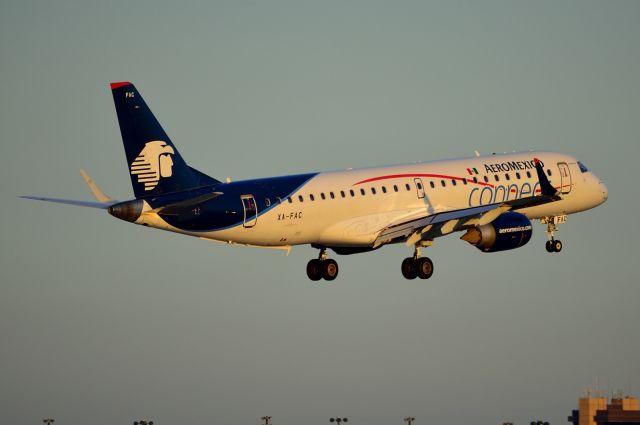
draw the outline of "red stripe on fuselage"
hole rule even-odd
[[[479,182],[474,182],[473,180],[460,177],[443,175],[437,174],[426,174],[418,173],[416,174],[397,174],[381,176],[367,179],[354,183],[354,186],[375,181],[392,179],[405,178],[414,178],[421,177],[441,179],[456,180],[462,181],[466,180],[468,183],[477,184],[483,186],[488,186],[493,188],[495,185],[478,181]]]

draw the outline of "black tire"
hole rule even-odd
[[[426,257],[422,257],[415,261],[415,265],[417,276],[421,279],[429,279],[433,274],[434,268],[433,263],[430,258]]]
[[[319,281],[322,277],[321,262],[317,259],[313,259],[308,262],[306,270],[308,278],[313,281]]]
[[[545,247],[548,253],[554,252],[553,243],[555,242],[550,240],[546,242]]]
[[[553,243],[552,248],[553,246],[553,251],[557,253],[561,251],[563,246],[561,241],[559,240],[554,240]]]
[[[417,269],[415,261],[413,257],[408,257],[403,260],[401,267],[402,275],[407,279],[411,280],[416,278],[418,274],[417,273]]]
[[[322,276],[325,280],[330,281],[334,280],[337,276],[339,271],[338,265],[336,261],[332,259],[328,259],[321,262],[321,267],[320,265]]]

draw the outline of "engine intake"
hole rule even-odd
[[[495,252],[508,250],[518,248],[525,245],[530,240],[532,233],[532,225],[529,219],[525,215],[515,212],[506,212],[493,221],[492,223],[471,228],[460,238],[468,242],[484,252]]]

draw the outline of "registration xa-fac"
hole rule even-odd
[[[237,181],[220,181],[189,166],[131,82],[117,82],[111,86],[135,199],[119,202],[105,195],[83,170],[83,175],[96,198],[95,202],[29,196],[25,198],[99,208],[120,219],[136,224],[230,244],[288,250],[297,245],[310,245],[319,250],[318,256],[307,263],[306,272],[311,280],[334,280],[338,274],[338,263],[328,255],[330,250],[339,255],[366,253],[390,244],[404,243],[413,253],[402,260],[400,270],[406,279],[431,278],[434,269],[433,262],[422,253],[439,238],[454,233],[486,254],[523,247],[532,237],[532,219],[546,225],[546,250],[551,253],[561,252],[562,242],[555,237],[559,225],[565,222],[568,215],[594,208],[607,200],[608,192],[604,183],[573,156],[554,152],[530,152],[471,156],[467,158],[328,172],[319,172]]]

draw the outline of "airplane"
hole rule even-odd
[[[474,157],[339,171],[319,172],[237,181],[219,181],[189,166],[163,129],[133,84],[129,82],[110,83],[135,198],[120,203],[105,195],[82,169],[81,173],[94,195],[96,202],[29,196],[23,198],[104,209],[113,216],[131,223],[230,244],[289,250],[296,245],[309,245],[319,250],[319,255],[308,262],[306,269],[308,279],[332,281],[337,277],[339,269],[336,261],[328,256],[329,249],[339,255],[370,252],[389,244],[403,243],[413,250],[413,255],[403,259],[400,272],[407,279],[429,279],[434,271],[433,261],[422,255],[422,249],[430,247],[437,238],[454,233],[462,233],[460,238],[485,253],[499,252],[524,246],[532,237],[532,219],[546,225],[546,250],[551,253],[561,252],[563,245],[555,236],[559,225],[565,223],[568,215],[594,208],[608,200],[608,190],[603,182],[574,157],[556,152],[529,152],[483,155],[476,153]]]

